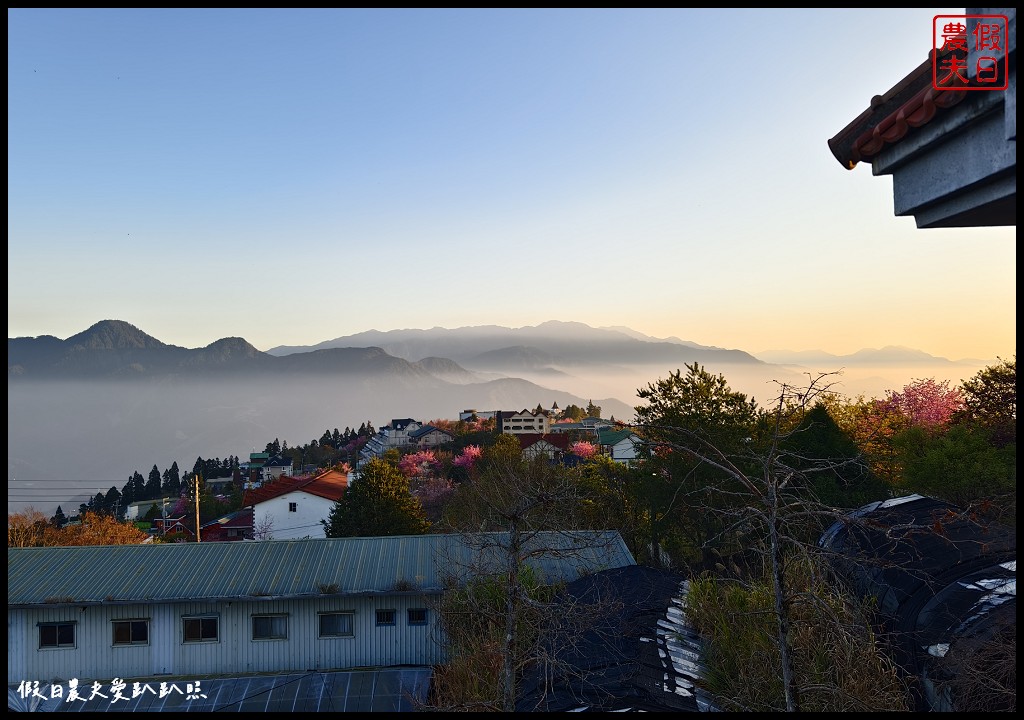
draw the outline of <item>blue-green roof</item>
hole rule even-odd
[[[602,445],[616,445],[624,439],[636,435],[632,431],[627,429],[628,430],[600,430],[598,433],[598,442]]]
[[[319,595],[328,592],[345,595],[367,595],[407,590],[439,594],[449,578],[500,571],[505,562],[499,548],[507,545],[507,533],[484,533],[468,536],[438,534],[417,536],[97,546],[8,548],[8,606],[108,603],[171,602],[202,599],[289,598]],[[590,572],[636,564],[620,535],[614,531],[551,532],[534,535],[529,542],[534,549],[546,549],[528,560],[548,582],[571,581]]]

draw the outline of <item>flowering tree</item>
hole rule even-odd
[[[934,378],[916,380],[905,386],[901,392],[890,392],[886,401],[889,407],[902,413],[911,426],[922,426],[928,429],[941,429],[947,427],[953,415],[963,407],[964,400],[962,391],[958,388],[949,389],[949,381],[936,382]]]
[[[433,450],[422,450],[414,453],[410,453],[403,456],[398,464],[398,468],[405,476],[410,478],[423,475],[432,475],[437,473],[440,468],[440,464]]]
[[[180,497],[170,511],[170,517],[179,517],[184,514],[185,514],[190,510],[191,502],[187,497]]]
[[[361,436],[357,436],[350,441],[341,448],[341,452],[352,455],[358,452],[369,440],[369,436],[363,435]]]
[[[578,441],[571,444],[569,448],[570,452],[584,459],[588,459],[594,456],[597,452],[598,448],[592,443],[588,441]]]
[[[461,454],[453,460],[453,466],[467,469],[471,469],[482,456],[482,449],[476,445],[467,445]]]
[[[454,491],[454,485],[450,479],[439,477],[427,477],[418,481],[417,486],[412,493],[414,497],[418,499],[424,510],[429,521],[433,523],[438,522],[441,518],[446,502]]]
[[[1012,523],[1015,514],[1016,460],[1014,446],[1005,442],[1013,436],[1013,430],[1000,432],[998,427],[987,427],[966,419],[971,418],[969,405],[975,402],[976,381],[965,382],[963,389],[948,390],[948,384],[928,380],[914,382],[901,392],[891,394],[889,400],[907,420],[908,427],[892,439],[899,460],[901,472],[900,481],[906,489],[942,499],[962,507],[973,506],[997,508],[1004,521]],[[1004,387],[1002,394],[1007,411],[1015,404],[1015,381],[1012,387]]]

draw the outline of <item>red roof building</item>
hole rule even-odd
[[[325,536],[321,520],[326,520],[335,503],[342,497],[348,486],[348,474],[335,469],[328,469],[316,475],[296,477],[285,475],[271,481],[258,488],[247,490],[243,498],[243,506],[253,510],[253,537],[258,540],[271,539],[287,539]]]

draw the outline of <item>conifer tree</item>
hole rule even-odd
[[[327,537],[390,536],[424,534],[429,530],[430,525],[421,504],[410,492],[409,480],[394,466],[379,459],[371,459],[360,471],[359,478],[352,483],[332,509],[327,520],[322,521]]]

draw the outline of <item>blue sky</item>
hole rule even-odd
[[[126,320],[166,343],[198,348],[225,336],[242,336],[262,351],[279,344],[308,344],[361,331],[493,324],[518,327],[552,319],[631,327],[644,333],[748,350],[819,348],[841,354],[867,347],[904,345],[954,359],[1015,355],[1015,228],[924,230],[893,214],[891,178],[873,176],[868,165],[845,171],[831,155],[826,141],[928,56],[932,15],[964,13],[962,8],[840,10],[294,10],[8,9],[8,336],[70,336],[103,319]]]

